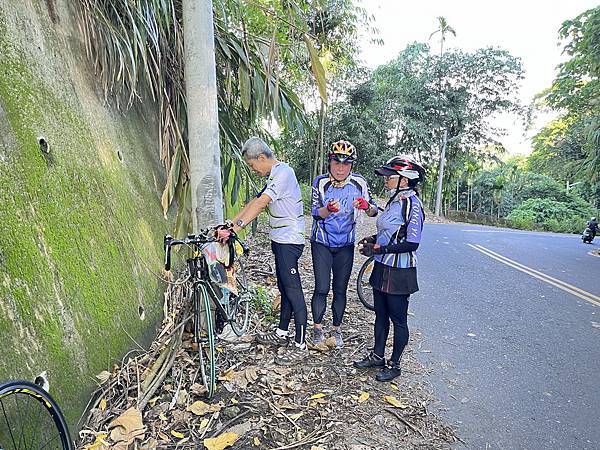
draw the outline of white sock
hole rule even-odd
[[[278,328],[277,330],[276,328],[276,334],[281,337],[287,337],[288,333],[288,331],[284,330]]]
[[[301,344],[300,344],[296,342],[294,342],[296,347],[301,349],[302,350],[306,350],[307,346],[305,342]]]

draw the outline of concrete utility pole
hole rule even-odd
[[[187,112],[193,225],[193,231],[223,222],[223,203],[221,181],[218,114],[214,40],[213,9],[211,0],[183,0],[183,13],[185,68],[185,80],[187,103]]]
[[[436,197],[435,206],[435,215],[440,217],[441,213],[442,191],[445,160],[445,156],[447,141],[447,129],[444,130],[440,155],[440,161],[438,177],[438,181]]]

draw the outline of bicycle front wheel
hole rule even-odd
[[[211,398],[214,393],[216,382],[216,362],[215,339],[214,324],[211,306],[211,299],[205,286],[200,284],[195,288],[194,301],[194,329],[195,341],[198,346],[199,362],[203,384],[206,390],[208,398]]]
[[[238,293],[238,295],[231,299],[233,306],[230,319],[231,327],[237,336],[241,336],[246,332],[249,322],[250,294],[248,287],[247,277],[246,276],[243,263],[240,258],[235,262],[236,266],[235,276]]]
[[[73,448],[65,419],[59,407],[49,394],[42,388],[32,383],[25,381],[12,381],[0,384],[0,449],[7,450],[26,449],[24,450],[37,449],[72,450]]]
[[[371,257],[365,261],[360,270],[357,279],[357,293],[360,300],[363,305],[369,310],[374,311],[374,303],[373,288],[369,283],[369,279],[373,270],[374,266],[374,259],[375,258]]]

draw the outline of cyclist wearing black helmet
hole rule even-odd
[[[332,283],[333,291],[332,313],[333,317],[333,328],[331,334],[336,340],[337,347],[344,346],[340,327],[346,304],[346,291],[353,264],[355,236],[355,227],[357,216],[363,211],[369,216],[377,215],[377,207],[371,198],[366,180],[360,175],[352,172],[352,168],[357,158],[356,148],[349,141],[341,140],[333,143],[328,154],[329,168],[328,173],[317,176],[312,183],[312,207],[313,223],[311,237],[311,250],[315,280],[315,288],[312,299],[312,311],[314,324],[313,333],[313,341],[316,345],[324,340],[322,322],[327,306],[327,297]]]
[[[384,176],[390,198],[377,221],[377,234],[363,239],[359,242],[359,251],[366,256],[374,256],[375,263],[369,282],[373,288],[376,319],[374,327],[374,350],[362,360],[354,361],[354,366],[360,368],[381,368],[375,377],[379,381],[390,381],[401,374],[400,359],[409,337],[407,318],[409,296],[418,290],[416,267],[417,263],[416,252],[420,242],[424,216],[422,204],[415,190],[418,183],[424,179],[425,169],[409,156],[401,155],[392,158],[383,166],[375,171],[377,175]],[[394,329],[393,350],[387,366],[385,362],[385,348],[391,319]]]

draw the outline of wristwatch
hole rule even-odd
[[[245,224],[245,223],[242,219],[238,219],[235,223],[235,225],[242,229],[244,228]]]

